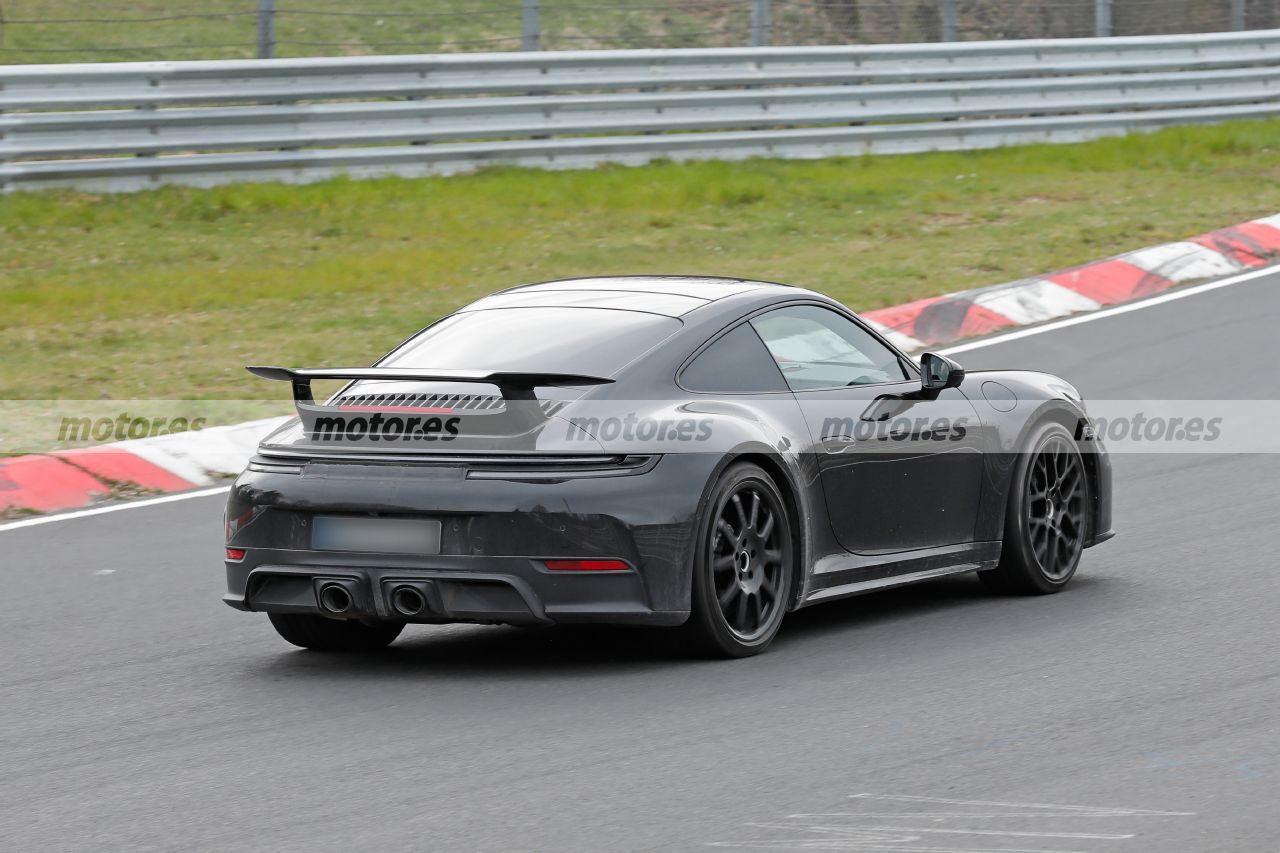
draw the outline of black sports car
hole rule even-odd
[[[331,650],[373,649],[390,643],[408,622],[554,623],[593,622],[684,626],[692,640],[715,655],[744,656],[767,648],[787,611],[831,599],[970,570],[1001,592],[1051,593],[1069,583],[1084,549],[1111,537],[1111,466],[1074,387],[1054,376],[1020,370],[974,373],[935,353],[914,361],[849,310],[817,292],[771,283],[733,279],[649,276],[575,279],[516,287],[482,299],[431,325],[366,369],[248,368],[261,377],[290,381],[299,416],[269,436],[231,490],[226,515],[227,603],[240,610],[266,612],[283,638],[302,647]],[[343,380],[346,384],[323,404],[313,398],[313,380]]]

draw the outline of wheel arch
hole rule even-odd
[[[1028,443],[1033,435],[1046,425],[1052,423],[1063,427],[1078,442],[1090,420],[1081,412],[1067,405],[1066,401],[1056,400],[1044,404],[1027,422],[1020,433],[1016,446],[1019,453],[1028,452]],[[1101,475],[1097,453],[1082,451],[1080,455],[1084,466],[1089,510],[1088,517],[1089,527],[1084,542],[1090,543],[1099,530]],[[1017,466],[1010,466],[1010,478]],[[1012,488],[1011,480],[1008,488]]]

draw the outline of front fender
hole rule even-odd
[[[1081,395],[1069,382],[1051,374],[1029,371],[976,371],[966,377],[961,389],[973,404],[983,422],[984,448],[986,457],[984,513],[979,522],[979,538],[1002,539],[1013,467],[1018,454],[1025,451],[1031,433],[1047,421],[1059,422],[1079,440],[1084,436],[1081,427],[1090,421]],[[1078,441],[1085,463],[1093,506],[1093,514],[1089,545],[1105,537],[1111,528],[1111,469],[1105,448],[1099,439]]]

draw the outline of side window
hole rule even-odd
[[[787,390],[787,385],[773,359],[749,324],[744,323],[721,337],[699,354],[680,374],[680,384],[689,390],[710,393],[761,393]]]
[[[795,306],[779,309],[762,315],[751,321],[792,390],[797,391],[901,381],[909,378],[896,354],[871,334],[844,316],[819,306]]]

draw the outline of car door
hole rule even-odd
[[[973,542],[982,486],[983,464],[976,410],[957,389],[923,393],[917,371],[870,330],[844,314],[819,304],[794,304],[760,314],[751,321],[801,405],[819,459],[818,466],[833,528],[843,548],[859,554],[895,552]]]

